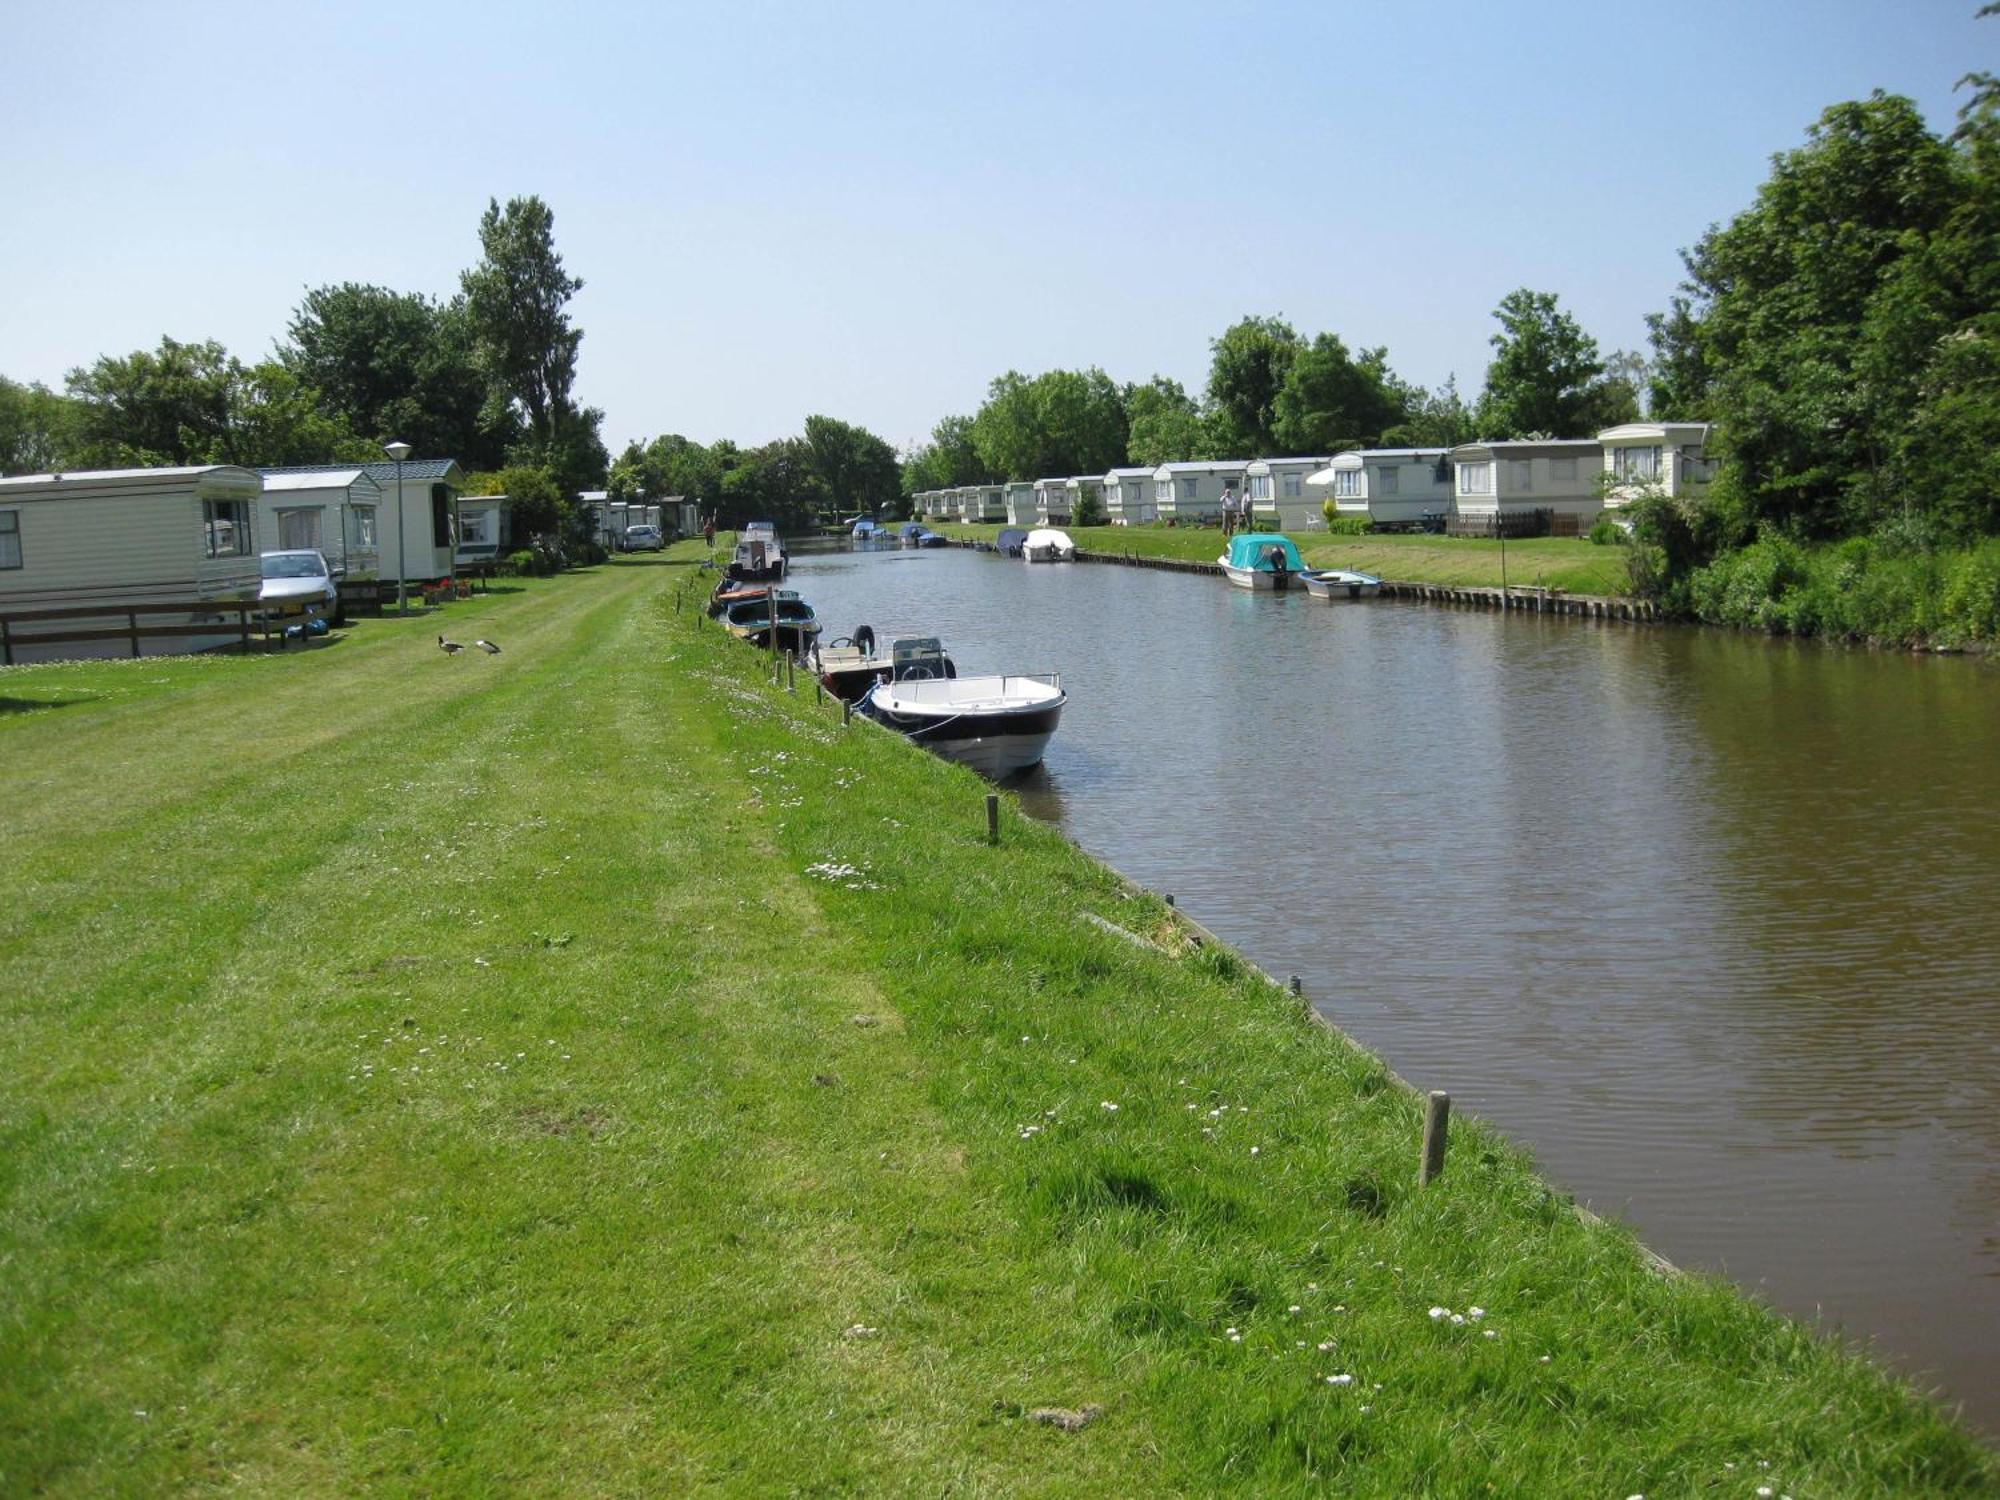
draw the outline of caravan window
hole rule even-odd
[[[23,567],[23,555],[21,546],[18,511],[0,511],[0,569],[19,569]]]
[[[278,545],[281,550],[296,550],[317,549],[321,546],[320,527],[320,509],[313,508],[277,511],[279,539]]]
[[[355,508],[353,513],[355,525],[355,546],[362,548],[372,548],[376,546],[376,511],[374,507],[361,506]]]
[[[1183,501],[1192,502],[1197,498],[1198,480],[1192,477],[1180,479],[1180,497]]]
[[[1296,498],[1302,496],[1302,476],[1295,473],[1288,473],[1284,478],[1284,495],[1289,498]]]
[[[1661,453],[1661,446],[1621,447],[1612,449],[1613,471],[1619,480],[1651,480],[1659,477]]]
[[[1512,492],[1527,492],[1532,490],[1532,460],[1509,460],[1509,487]]]
[[[1361,482],[1363,473],[1357,469],[1343,469],[1335,473],[1333,485],[1334,494],[1339,498],[1358,498],[1362,493]]]
[[[1375,475],[1375,493],[1380,496],[1395,495],[1399,490],[1399,472],[1395,467],[1384,466],[1377,469]]]
[[[252,532],[248,501],[204,501],[204,557],[211,558],[249,555],[252,549]]]
[[[1457,464],[1458,492],[1463,495],[1484,495],[1492,493],[1492,466],[1490,462],[1468,463]]]

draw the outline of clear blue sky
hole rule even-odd
[[[2000,20],[1975,21],[1976,0],[1653,5],[1593,4],[703,4],[44,4],[5,0],[9,62],[0,107],[0,374],[58,385],[68,367],[174,338],[217,338],[247,360],[269,351],[306,287],[349,279],[444,295],[477,254],[476,222],[489,197],[539,193],[555,209],[557,247],[587,284],[572,308],[585,332],[577,394],[605,410],[608,445],[667,431],[753,443],[796,432],[815,410],[860,423],[903,446],[947,413],[973,411],[995,373],[1099,364],[1121,382],[1163,373],[1200,387],[1214,334],[1252,311],[1388,349],[1404,378],[1480,387],[1494,303],[1519,284],[1554,291],[1606,349],[1643,346],[1645,313],[1662,307],[1679,277],[1678,249],[1748,204],[1774,153],[1797,145],[1822,107],[1881,88],[1915,97],[1936,129],[1949,128],[1962,73],[2000,66]]]

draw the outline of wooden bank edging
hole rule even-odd
[[[1538,586],[1484,587],[1384,580],[1381,586],[1381,596],[1431,604],[1638,622],[1660,620],[1657,606],[1649,601],[1619,596],[1580,595]],[[1193,560],[1078,549],[1074,560],[1204,575],[1221,575],[1219,564]],[[990,543],[961,540],[956,545],[991,551]]]

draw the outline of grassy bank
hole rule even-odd
[[[1293,536],[1310,566],[1356,569],[1394,580],[1452,586],[1499,587],[1503,581],[1501,543],[1493,540],[1422,535],[1388,535],[1347,538],[1306,533]],[[1504,580],[1511,585],[1550,587],[1578,594],[1622,596],[1630,591],[1623,550],[1572,539],[1537,538],[1506,542]],[[1224,549],[1219,528],[1105,527],[1066,528],[1082,549],[1210,562]],[[950,537],[991,541],[1001,527],[948,524],[933,528]]]
[[[1078,1493],[1646,1494],[1990,1494],[1993,1465],[1959,1429],[1884,1374],[1703,1279],[1657,1277],[1622,1231],[1584,1226],[1515,1151],[1475,1123],[1456,1124],[1446,1178],[1414,1190],[1418,1111],[1375,1060],[1337,1042],[1225,954],[1189,947],[1168,910],[1011,812],[999,850],[986,846],[980,782],[762,680],[763,660],[665,603],[690,574],[682,549],[451,606],[451,633],[499,640],[503,655],[444,658],[431,620],[373,622],[289,657],[113,663],[0,672],[0,754],[12,792],[0,864],[0,1491],[83,1494],[218,1487],[305,1493]],[[1162,943],[1155,953],[1082,922],[1085,911]]]

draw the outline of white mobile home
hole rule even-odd
[[[974,496],[970,518],[975,523],[996,523],[1006,520],[1005,492],[1001,485],[981,485],[973,487]]]
[[[374,575],[379,566],[379,516],[383,498],[381,485],[361,465],[345,469],[311,473],[265,471],[258,506],[257,532],[261,551],[315,549],[352,577]]]
[[[376,576],[385,581],[395,582],[399,576],[416,584],[450,577],[455,549],[457,500],[465,485],[459,465],[451,459],[374,463],[358,466],[381,487],[378,534],[380,558]],[[264,477],[341,473],[356,465],[316,465],[263,470]]]
[[[1068,476],[1043,478],[1034,484],[1034,522],[1041,526],[1068,525],[1072,516]]]
[[[0,478],[0,618],[18,612],[105,606],[107,616],[9,624],[7,656],[17,662],[100,656],[182,654],[240,641],[239,615],[201,608],[202,604],[255,598],[262,582],[256,521],[262,483],[255,471],[235,466],[201,466]],[[188,611],[138,616],[139,627],[156,630],[213,625],[188,635],[141,637],[124,635],[130,606],[182,603]],[[114,639],[34,644],[33,634],[119,628]]]
[[[1441,530],[1450,512],[1454,494],[1454,471],[1447,448],[1355,450],[1335,456],[1324,469],[1309,477],[1307,488],[1315,504],[1331,497],[1340,515],[1364,518],[1379,529],[1400,530],[1433,526]]]
[[[948,521],[954,520],[964,523],[970,522],[976,514],[979,502],[977,486],[961,486],[948,493],[950,500],[941,512],[941,519]]]
[[[1108,523],[1115,525],[1145,524],[1155,518],[1153,499],[1154,469],[1147,467],[1128,467],[1110,470],[1103,478],[1102,487]]]
[[[1066,485],[1068,496],[1068,515],[1073,524],[1083,525],[1081,517],[1091,515],[1095,517],[1095,524],[1103,524],[1105,517],[1103,476],[1071,476]]]
[[[1037,523],[1035,484],[1025,481],[1014,481],[1005,485],[1003,491],[1004,497],[1005,523],[1020,527],[1034,527]]]
[[[1603,468],[1602,448],[1593,440],[1509,441],[1465,444],[1450,450],[1455,476],[1452,517],[1447,522],[1448,529],[1467,534],[1492,534],[1498,516],[1547,512],[1554,535],[1579,535],[1588,528],[1603,506],[1597,481]]]
[[[1222,515],[1222,496],[1225,489],[1241,496],[1248,466],[1247,461],[1195,462],[1165,463],[1154,470],[1154,505],[1158,519],[1184,525],[1218,522]]]
[[[1287,457],[1256,460],[1247,466],[1244,483],[1253,508],[1252,529],[1263,525],[1266,516],[1275,517],[1275,529],[1281,531],[1324,529],[1325,522],[1318,498],[1308,494],[1306,482],[1311,475],[1325,467],[1327,460],[1321,458]]]
[[[510,508],[508,497],[504,495],[463,496],[458,503],[458,542],[455,554],[455,565],[491,565],[511,549]],[[640,524],[635,518],[629,524]]]
[[[1704,493],[1713,476],[1714,462],[1707,449],[1713,428],[1706,423],[1634,423],[1600,431],[1596,441],[1602,446],[1606,508],[1621,508],[1648,487],[1656,487],[1668,497]]]

